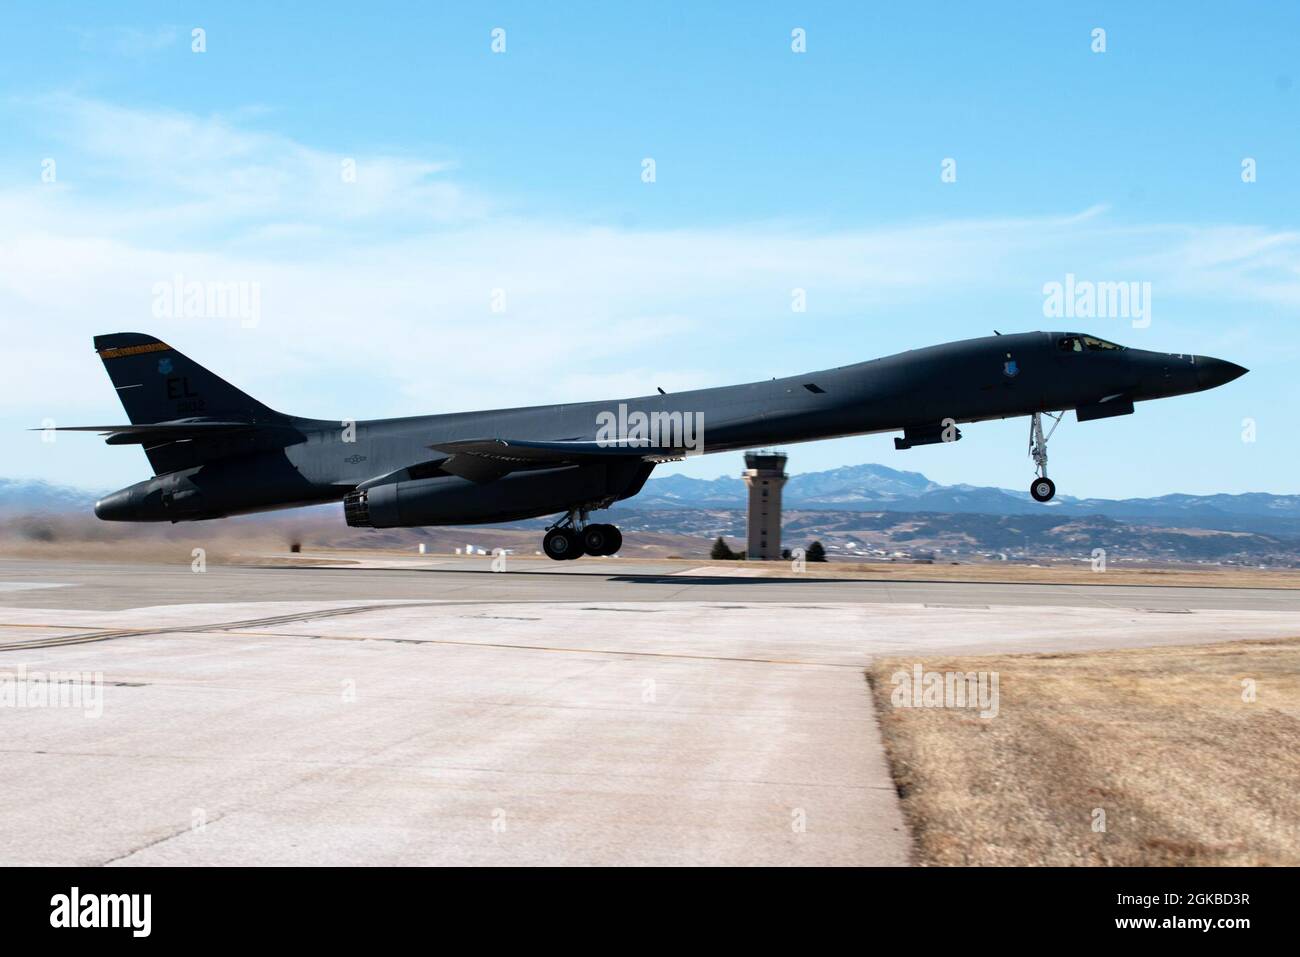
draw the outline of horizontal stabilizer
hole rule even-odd
[[[132,444],[149,444],[155,442],[189,441],[235,432],[247,431],[265,427],[237,421],[197,420],[180,420],[170,422],[139,424],[56,427],[50,431],[90,432],[106,435],[106,443],[111,445]],[[46,431],[40,428],[31,431]]]

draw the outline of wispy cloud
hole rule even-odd
[[[390,232],[470,220],[483,215],[487,206],[446,176],[452,165],[446,161],[358,150],[333,152],[309,147],[277,133],[263,131],[222,116],[201,116],[170,110],[129,108],[64,93],[15,103],[19,112],[39,111],[45,132],[63,151],[62,187],[44,193],[39,215],[86,221],[113,235],[202,232],[210,246],[220,239],[265,238],[268,223],[354,231],[374,227]]]
[[[789,339],[803,328],[840,347],[816,360],[852,361],[907,347],[1002,328],[1041,328],[1041,285],[1070,271],[1091,279],[1150,280],[1159,296],[1300,308],[1300,242],[1295,232],[1239,227],[1116,224],[1104,206],[1034,218],[973,219],[828,231],[780,221],[673,230],[608,228],[524,217],[463,181],[447,158],[324,151],[234,119],[134,108],[63,95],[41,100],[46,133],[66,150],[58,182],[0,191],[0,309],[44,359],[18,367],[5,384],[6,401],[27,409],[49,401],[49,375],[63,382],[55,401],[72,407],[104,402],[103,384],[84,374],[87,342],[94,333],[134,327],[174,338],[280,407],[305,414],[371,415],[604,397],[798,371],[803,355],[763,348],[763,334]],[[263,312],[256,330],[219,320],[158,320],[151,313],[152,289],[175,278],[260,282]],[[790,309],[795,288],[807,290],[808,312]],[[341,175],[346,159],[356,159],[356,182]],[[925,329],[896,317],[927,315]]]

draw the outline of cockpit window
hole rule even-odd
[[[1121,351],[1124,347],[1108,341],[1088,336],[1083,336],[1082,339],[1085,348],[1091,351]]]
[[[1094,337],[1083,335],[1068,335],[1058,340],[1058,347],[1060,351],[1077,353],[1085,351],[1121,351],[1126,347]]]

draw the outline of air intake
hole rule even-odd
[[[370,519],[367,490],[362,489],[348,494],[344,500],[344,507],[345,519],[348,526],[357,527],[373,527]]]

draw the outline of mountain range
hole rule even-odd
[[[870,463],[790,476],[783,492],[783,507],[788,510],[804,509],[879,512],[1014,515],[1099,516],[1147,524],[1300,535],[1300,496],[1262,493],[1196,495],[1172,494],[1157,497],[1124,499],[1078,498],[1060,494],[1047,505],[1033,501],[1027,491],[967,485],[941,485],[920,474]],[[649,481],[641,494],[626,504],[637,509],[661,509],[673,507],[743,509],[748,491],[740,478],[728,477],[705,480],[675,475]]]
[[[60,512],[84,509],[89,511],[100,494],[94,491],[36,480],[19,480],[0,478],[0,510],[11,512]]]
[[[869,463],[791,476],[782,493],[785,510],[967,514],[1002,516],[1092,516],[1157,526],[1300,535],[1300,496],[1262,493],[1196,495],[1180,494],[1115,500],[1058,495],[1050,504],[1035,503],[1025,491],[967,485],[940,485],[920,473]],[[743,510],[748,493],[742,479],[726,476],[710,480],[674,475],[650,480],[640,494],[617,509],[661,513],[677,509],[702,510]],[[41,481],[0,479],[0,510],[12,512],[89,510],[100,493]]]

